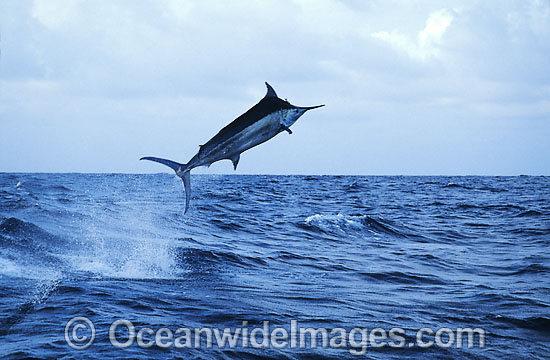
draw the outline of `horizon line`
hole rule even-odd
[[[536,175],[532,174],[517,174],[513,175],[493,174],[486,174],[482,175],[478,174],[332,174],[298,173],[279,174],[273,173],[199,173],[191,175],[201,175],[212,176],[216,175],[229,176],[373,176],[388,177],[393,176],[416,177],[432,176],[437,177],[509,177],[548,177],[550,175],[540,174]],[[57,174],[108,175],[152,175],[165,174],[172,175],[172,172],[148,172],[138,173],[116,172],[57,172],[35,171],[28,172],[24,171],[17,171],[13,172],[5,171],[0,171],[0,174]]]

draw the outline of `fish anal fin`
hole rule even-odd
[[[232,161],[234,168],[234,170],[236,170],[238,163],[240,159],[240,154],[237,154],[237,155],[230,158],[231,162]]]

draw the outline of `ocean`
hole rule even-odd
[[[189,212],[184,216],[185,202],[181,181],[171,174],[41,174],[1,173],[0,184],[0,357],[4,359],[37,358],[121,358],[244,359],[503,359],[549,359],[550,349],[550,177],[340,176],[192,175],[193,193]],[[229,336],[224,344],[219,341],[224,333]]]

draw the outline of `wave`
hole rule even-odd
[[[534,210],[526,210],[528,211],[524,211],[514,216],[517,217],[537,217],[543,215],[541,212]]]
[[[11,217],[4,220],[0,223],[0,233],[6,235],[9,239],[18,244],[35,242],[37,246],[43,241],[55,241],[57,238],[33,223],[24,221],[13,217]]]
[[[365,231],[378,234],[384,234],[404,238],[408,237],[407,233],[403,232],[391,225],[385,220],[380,217],[375,218],[368,215],[344,215],[340,213],[336,215],[329,215],[317,214],[310,216],[305,219],[305,226],[309,229],[326,233],[335,234],[354,234],[361,233]]]
[[[464,203],[462,204],[457,204],[455,208],[468,210],[469,209],[476,209],[488,211],[508,211],[525,210],[525,208],[521,206],[512,204],[492,205],[480,205]]]
[[[516,318],[508,316],[498,315],[494,317],[494,320],[516,327],[538,331],[548,333],[550,333],[550,318],[546,317],[539,316],[523,318]]]
[[[62,239],[44,230],[38,226],[32,223],[13,218],[4,219],[0,224],[0,274],[6,275],[11,277],[44,280],[58,279],[65,266],[52,248],[64,244]]]
[[[36,199],[31,196],[23,196],[19,194],[15,194],[5,193],[5,195],[0,193],[0,210],[8,214],[17,211],[31,208],[37,205]]]
[[[235,221],[231,221],[227,219],[212,219],[211,222],[213,224],[222,230],[233,231],[245,231],[249,228],[248,227]]]
[[[476,228],[487,228],[492,226],[490,224],[482,223],[475,223],[467,222],[469,223],[465,223],[464,225]]]
[[[442,186],[442,188],[447,188],[452,189],[454,188],[459,189],[463,189],[472,190],[473,188],[466,185],[459,184],[451,182],[450,182],[447,184]]]
[[[50,185],[48,188],[52,190],[58,190],[64,192],[69,192],[73,191],[73,190],[63,185]]]
[[[0,336],[4,336],[9,334],[12,327],[22,322],[29,313],[35,311],[36,307],[46,301],[57,289],[61,281],[60,278],[48,281],[41,281],[35,284],[34,289],[29,296],[28,300],[16,307],[12,314],[5,317],[0,320]]]
[[[546,235],[550,235],[550,228],[516,228],[511,230],[510,229],[510,233],[518,236],[527,237],[542,237]],[[544,243],[544,242],[548,242],[550,239],[546,238],[541,238],[538,240]]]
[[[479,191],[488,191],[494,193],[506,192],[509,190],[504,188],[499,188],[485,185],[479,186],[481,187],[476,187],[472,185],[461,184],[457,183],[450,182],[445,185],[440,186],[443,188],[452,189],[478,190]],[[431,184],[435,184],[437,183],[433,183]]]
[[[489,306],[495,308],[503,309],[507,311],[513,311],[525,306],[529,307],[534,311],[546,311],[549,305],[547,301],[544,297],[531,297],[526,294],[514,294],[510,292],[503,292],[495,288],[485,290],[481,290],[467,298],[478,305]]]
[[[434,275],[415,275],[401,272],[397,271],[392,272],[361,272],[359,273],[361,276],[369,278],[386,282],[402,284],[418,284],[445,285],[448,283]]]
[[[546,273],[550,272],[550,267],[542,265],[543,264],[531,264],[529,265],[524,267],[516,271],[509,274],[510,275],[535,274],[544,273]]]
[[[176,279],[189,273],[198,274],[205,270],[224,271],[232,267],[252,268],[266,265],[265,259],[228,252],[187,247],[201,244],[191,238],[156,239],[144,236],[134,237],[128,234],[119,234],[109,235],[101,230],[91,228],[75,237],[64,239],[50,233],[35,224],[12,217],[3,220],[0,224],[0,274],[14,278],[45,279],[58,278],[61,273],[69,277],[75,276],[87,278],[130,279]],[[231,229],[237,229],[231,224]]]
[[[477,188],[477,190],[493,192],[494,193],[506,192],[509,190],[507,189],[501,188],[497,188],[489,186],[483,186],[479,188]]]
[[[38,226],[30,222],[26,222],[17,218],[12,217],[4,220],[0,224],[0,244],[2,244],[2,249],[4,253],[9,252],[10,248],[12,250],[25,251],[30,257],[35,258],[41,255],[46,256],[47,254],[48,244],[53,244],[60,245],[63,241],[58,237],[44,230]]]
[[[352,183],[345,185],[344,190],[348,191],[349,192],[355,192],[360,190],[364,188],[364,187],[365,186],[358,181],[353,181]],[[366,179],[362,179],[361,182],[365,182],[369,180]]]
[[[194,248],[178,248],[174,250],[175,256],[178,261],[179,265],[188,270],[196,270],[215,269],[226,268],[232,265],[239,267],[252,267],[263,266],[267,264],[266,261],[258,257],[239,255],[234,253]]]
[[[423,182],[422,182],[418,185],[441,185],[441,183],[436,181],[425,181]]]
[[[550,271],[550,267],[537,263],[521,266],[516,265],[505,267],[493,267],[496,269],[493,271],[488,272],[493,275],[504,276],[511,276],[548,273]]]
[[[289,264],[293,266],[301,266],[314,268],[319,270],[328,272],[335,271],[357,271],[350,267],[337,262],[333,262],[327,261],[327,259],[323,257],[316,257],[304,255],[284,250],[279,250],[276,255],[272,256],[268,256],[267,259],[276,261],[281,262],[285,264]]]
[[[496,345],[511,353],[516,345],[538,357],[549,327],[546,277],[550,274],[547,249],[550,245],[547,196],[550,178],[521,180],[513,177],[501,182],[487,178],[441,177],[412,178],[389,177],[213,176],[195,175],[194,208],[183,216],[181,180],[169,174],[155,175],[17,175],[0,175],[0,233],[0,279],[4,287],[1,295],[0,336],[7,333],[11,354],[30,348],[38,351],[27,353],[37,358],[66,356],[67,344],[51,344],[39,334],[19,344],[24,331],[38,325],[44,332],[55,331],[56,322],[44,327],[44,319],[62,319],[77,298],[79,311],[102,324],[116,313],[156,323],[179,316],[194,324],[233,325],[243,319],[285,321],[292,317],[316,327],[323,322],[352,328],[358,308],[388,324],[399,320],[405,328],[414,328],[419,319],[456,327],[484,322],[490,329]],[[537,337],[534,351],[520,343],[527,330]],[[457,351],[449,349],[444,352],[428,353],[428,357],[453,357]],[[107,353],[112,350],[97,343],[98,354]],[[391,296],[391,301],[382,303],[378,300]],[[313,358],[323,351],[305,354]],[[464,316],[464,307],[474,309]],[[412,357],[427,357],[421,351]],[[511,189],[499,194],[498,188]]]
[[[62,273],[64,277],[82,273],[96,277],[145,278],[173,278],[174,264],[173,257],[169,252],[169,247],[164,243],[145,238],[131,238],[126,241],[121,234],[117,235],[112,239],[92,229],[79,235],[66,238],[55,235],[30,222],[11,217],[2,221],[0,225],[0,273],[12,277],[36,279],[47,279],[58,278]]]

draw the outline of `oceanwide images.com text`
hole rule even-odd
[[[329,328],[301,327],[296,320],[291,320],[289,329],[279,326],[272,326],[269,321],[263,321],[262,326],[251,326],[247,321],[243,321],[240,327],[219,329],[207,327],[197,328],[180,327],[176,329],[164,327],[156,329],[145,327],[138,328],[130,320],[120,319],[113,322],[108,329],[109,342],[116,348],[127,348],[133,346],[148,348],[155,346],[161,348],[238,348],[275,349],[292,348],[307,349],[322,348],[347,349],[352,355],[364,355],[369,348],[389,347],[394,348],[427,348],[435,346],[445,348],[453,347],[460,348],[485,347],[485,331],[480,328],[441,328],[434,330],[430,328],[419,329],[414,336],[407,335],[404,329],[395,327],[388,330],[381,328],[368,329],[359,327],[347,329],[341,327]],[[82,350],[89,348],[96,338],[96,329],[92,321],[85,317],[74,317],[65,326],[65,340],[73,349]]]

